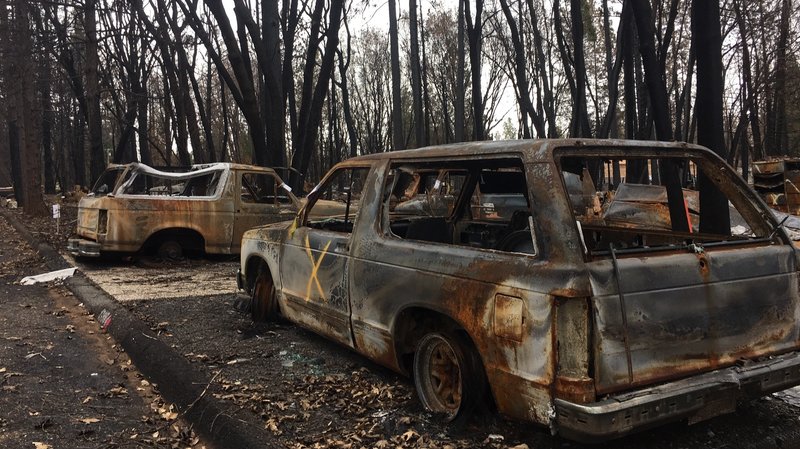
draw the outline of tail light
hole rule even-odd
[[[106,234],[108,227],[108,211],[104,209],[100,209],[98,213],[97,232],[99,234]]]
[[[590,351],[591,325],[590,308],[588,299],[579,297],[561,297],[555,296],[554,301],[556,308],[556,347],[557,351],[556,392],[558,397],[574,402],[581,403],[592,402],[595,398],[594,382],[592,378],[592,355]]]

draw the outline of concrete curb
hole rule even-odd
[[[78,270],[76,275],[66,280],[65,284],[84,304],[100,323],[110,320],[106,330],[126,352],[139,371],[152,383],[156,384],[161,395],[168,401],[174,404],[183,417],[193,424],[196,431],[216,447],[222,449],[276,448],[280,446],[271,434],[266,433],[258,422],[247,422],[235,417],[241,410],[216,400],[205,391],[212,380],[207,372],[194,366],[180,354],[160,339],[143,323],[107,293],[95,285]],[[71,266],[57,251],[48,244],[39,242],[15,216],[0,208],[0,213],[44,259],[48,268],[52,270],[67,268]]]

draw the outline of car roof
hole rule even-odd
[[[628,152],[633,156],[637,153],[645,153],[650,152],[654,149],[672,149],[693,152],[709,152],[706,148],[696,145],[679,142],[670,142],[612,139],[529,139],[527,140],[507,140],[468,142],[431,146],[415,149],[394,151],[365,155],[352,158],[343,163],[346,164],[388,159],[406,159],[486,155],[516,153],[523,153],[528,162],[541,163],[553,161],[553,152],[558,149],[605,148],[614,148]]]

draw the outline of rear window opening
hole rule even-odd
[[[608,254],[612,249],[619,252],[665,249],[690,246],[707,246],[752,243],[769,240],[774,236],[771,227],[761,216],[741,183],[737,183],[731,171],[712,160],[699,157],[672,157],[661,155],[649,157],[588,155],[584,156],[564,156],[558,159],[562,177],[582,239],[583,250],[589,255]]]

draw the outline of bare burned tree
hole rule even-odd
[[[473,129],[473,140],[479,141],[485,139],[485,129],[484,112],[482,92],[483,88],[481,83],[482,77],[481,69],[482,71],[481,55],[483,39],[483,12],[484,0],[475,0],[475,7],[474,18],[470,4],[471,0],[464,0],[467,29],[467,35],[469,46],[469,55],[471,71],[472,89]]]
[[[425,125],[423,115],[423,102],[422,79],[420,61],[420,53],[417,6],[417,0],[409,0],[409,25],[410,45],[409,60],[411,71],[411,88],[413,108],[413,123],[414,127],[415,143],[417,147],[426,146],[425,129]]]
[[[724,138],[723,119],[722,37],[720,29],[719,4],[718,0],[692,0],[692,35],[697,53],[697,98],[696,103],[698,122],[698,143],[711,149],[723,158],[727,157]],[[718,190],[712,181],[701,172],[698,181],[700,196],[700,232],[727,235],[730,231],[730,221],[727,197]]]
[[[397,15],[396,8],[396,0],[388,0],[389,12],[389,27],[391,62],[392,84],[392,136],[393,146],[395,150],[401,150],[406,148],[405,139],[404,139],[401,90],[401,81],[399,51]]]
[[[15,193],[18,202],[27,214],[34,216],[45,216],[47,212],[42,195],[40,156],[39,148],[41,141],[34,85],[33,43],[30,15],[32,7],[27,0],[14,0],[10,5],[0,2],[0,29],[7,30],[8,34],[3,37],[3,81],[6,96],[5,100],[8,136],[9,140]]]
[[[316,82],[313,82],[313,70],[318,50],[317,46],[311,44],[321,42],[318,27],[321,21],[324,0],[317,0],[317,5],[312,20],[312,29],[307,54],[298,123],[298,128],[305,131],[299,133],[294,144],[295,152],[291,162],[293,170],[290,179],[290,185],[298,191],[302,188],[306,173],[312,156],[317,135],[317,128],[321,119],[323,105],[327,92],[339,41],[338,36],[344,4],[344,0],[332,0],[329,13],[328,26],[325,35],[325,45]]]
[[[513,47],[514,61],[514,72],[516,79],[517,97],[523,117],[522,123],[523,127],[522,134],[523,138],[531,138],[532,134],[528,124],[528,116],[534,125],[538,136],[545,137],[546,133],[544,126],[544,121],[535,109],[530,97],[530,92],[525,49],[522,42],[520,32],[507,0],[500,0],[501,7],[507,22]]]
[[[87,121],[89,133],[90,179],[97,179],[105,168],[106,162],[105,152],[103,146],[101,106],[99,75],[98,43],[97,34],[97,0],[86,0],[84,4],[84,28],[86,35],[84,68],[85,72],[86,86]]]
[[[639,50],[642,57],[650,102],[652,108],[656,131],[656,135],[659,140],[668,141],[672,139],[672,129],[669,111],[666,87],[655,52],[654,35],[652,23],[652,14],[649,0],[631,0],[633,13],[639,38]],[[661,180],[665,186],[667,191],[670,217],[673,230],[682,231],[689,231],[688,226],[682,205],[684,205],[679,172],[674,163],[662,161],[659,167]]]
[[[215,19],[228,55],[228,65],[223,61],[197,12],[197,2],[177,1],[186,16],[188,24],[203,43],[213,62],[248,124],[255,162],[260,165],[275,166],[283,160],[284,148],[280,146],[268,146],[264,120],[256,91],[256,79],[253,74],[253,69],[250,63],[248,38],[260,50],[266,60],[266,54],[260,32],[253,33],[252,25],[248,28],[249,34],[244,32],[244,26],[253,22],[252,16],[241,0],[236,0],[235,11],[242,27],[239,37],[235,34],[223,5],[215,1],[207,1],[206,5]],[[271,143],[279,145],[283,137],[274,136],[270,139]],[[280,110],[268,112],[282,116],[282,107]],[[227,70],[230,65],[233,75]]]

